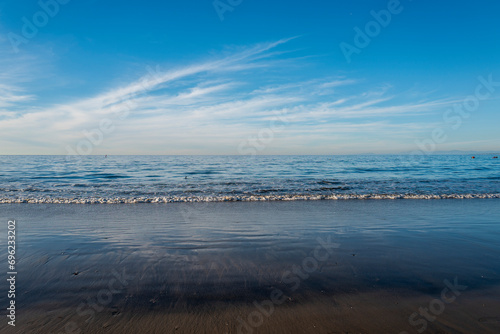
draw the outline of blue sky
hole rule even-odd
[[[500,15],[500,3],[493,1],[458,2],[402,1],[262,1],[258,0],[182,1],[29,1],[0,1],[0,154],[328,154],[420,152],[426,154],[446,150],[498,150],[500,143],[499,116],[500,80],[500,32],[497,20]]]

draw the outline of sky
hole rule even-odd
[[[454,150],[500,151],[500,25],[500,3],[496,1],[426,1],[422,0],[356,1],[301,1],[219,0],[146,1],[0,0],[0,154],[47,154],[70,155],[104,154],[344,154],[417,152],[425,154]]]

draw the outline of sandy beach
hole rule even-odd
[[[276,0],[138,1],[0,0],[0,319],[1,334],[500,334],[500,28],[500,1],[293,1]]]
[[[0,324],[2,333],[402,333],[497,333],[500,329],[500,273],[498,265],[500,250],[498,243],[500,214],[496,210],[498,199],[485,200],[383,200],[269,202],[261,203],[192,203],[113,205],[56,205],[6,204],[1,206],[5,217],[17,220],[18,265],[15,327]]]

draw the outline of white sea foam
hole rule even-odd
[[[64,158],[56,156],[4,156],[0,179],[0,203],[152,203],[190,202],[259,201],[374,199],[497,198],[500,191],[499,160],[485,155],[472,159],[468,156],[429,156],[415,165],[406,164],[405,156],[370,156],[255,156],[250,161],[247,157],[211,156],[120,156],[105,158],[98,156],[89,156],[82,159],[81,163],[68,165],[69,168],[59,168]]]
[[[500,199],[500,193],[489,193],[485,194],[342,194],[320,195],[259,195],[237,196],[194,196],[188,197],[178,196],[159,197],[115,198],[94,197],[88,198],[62,198],[42,197],[32,198],[28,197],[24,198],[0,198],[0,204],[19,203],[44,204],[126,204],[149,203],[201,202],[236,202],[240,201],[245,202],[270,201],[301,201],[324,200],[396,200],[401,199],[424,200],[449,199]]]

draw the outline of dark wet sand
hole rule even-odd
[[[402,333],[489,333],[500,333],[500,223],[499,200],[368,200],[295,202],[104,205],[55,205],[6,204],[0,206],[3,220],[16,218],[19,263],[16,290],[16,328],[8,326],[4,308],[0,333]],[[1,293],[1,305],[7,305],[6,293]],[[6,240],[6,230],[0,232],[2,240]],[[7,272],[6,264],[2,263],[0,270]]]

